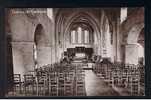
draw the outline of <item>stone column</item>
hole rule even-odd
[[[103,51],[102,49],[103,52],[102,57],[105,57],[106,59],[107,55],[107,46],[106,42],[107,44],[106,35],[107,34],[104,30],[103,32],[102,39],[103,44],[102,45],[103,49],[102,47]]]
[[[56,47],[57,46],[53,45],[51,47],[51,64],[55,63],[56,61],[55,57],[57,56],[55,56],[56,52]]]
[[[99,42],[97,43],[98,49],[97,53],[99,56],[102,56],[102,50],[101,50],[101,47],[102,47],[102,42],[101,42],[101,38],[98,38],[99,40],[98,40]],[[100,35],[101,33],[99,33]],[[93,38],[94,38],[94,37]],[[94,39],[93,39],[94,40]]]
[[[116,53],[117,49],[117,40],[116,42],[117,38],[116,27],[116,23],[117,22],[113,21],[113,45],[112,43],[113,47],[113,52],[112,50],[113,54],[113,59],[115,63],[117,60],[117,51]]]
[[[138,51],[138,47],[140,47],[136,44],[127,44],[125,47],[126,50],[125,63],[134,64],[138,64],[138,55],[139,57]]]
[[[121,62],[121,55],[120,48],[121,50],[120,38],[121,40],[120,35],[120,30],[119,32],[120,26],[120,18],[117,18],[117,32],[116,30],[117,34],[117,48],[116,46],[117,50],[116,53],[117,51],[117,62]]]
[[[23,75],[29,71],[34,70],[34,62],[33,47],[34,43],[32,42],[12,42],[12,50],[13,60],[14,74],[21,74],[22,79],[23,77]]]
[[[47,64],[51,64],[52,60],[51,62],[51,55],[52,57],[51,50],[51,46],[40,46],[38,47],[37,45],[37,63],[38,67],[41,67]],[[58,52],[59,52],[59,51],[58,50]]]

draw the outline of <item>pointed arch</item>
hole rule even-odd
[[[83,12],[75,12],[77,13],[73,13],[68,20],[65,25],[65,29],[66,28],[63,33],[64,33],[64,36],[69,33],[70,28],[74,22],[79,22],[88,23],[92,28],[97,35],[98,39],[100,36],[99,31],[100,33],[99,26],[92,16],[87,13]]]
[[[34,37],[34,41],[37,46],[41,46],[45,44],[46,39],[45,38],[45,32],[43,27],[42,24],[37,24],[36,29],[35,27]]]

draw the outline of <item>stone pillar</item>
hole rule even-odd
[[[114,61],[117,62],[121,62],[121,56],[120,53],[121,55],[120,48],[121,50],[120,39],[120,31],[119,33],[120,25],[120,18],[117,18],[117,21],[114,21],[113,24],[114,28],[113,29],[113,49]]]
[[[125,46],[126,52],[125,61],[126,65],[127,63],[132,64],[138,64],[138,55],[139,57],[138,51],[138,47],[140,47],[136,44],[128,44]]]
[[[106,32],[104,31],[102,31],[102,38],[101,36],[102,40],[102,57],[106,57],[107,56],[106,43]]]
[[[34,43],[32,42],[12,42],[12,50],[13,60],[14,74],[21,74],[22,79],[23,77],[23,75],[29,71],[34,70],[34,61],[33,50],[34,52],[33,47]]]
[[[117,34],[117,52],[116,50],[117,54],[117,62],[121,62],[121,55],[120,48],[121,50],[120,37],[120,30],[119,32],[120,26],[120,18],[118,18],[117,21],[117,32],[116,30]]]
[[[41,67],[47,64],[51,64],[52,60],[51,62],[51,54],[52,56],[51,51],[51,46],[39,46],[41,47],[37,47],[37,63],[38,67]]]
[[[125,63],[126,59],[125,61],[126,57],[126,48],[125,44],[121,44],[121,62],[124,63]]]
[[[102,51],[101,49],[102,43],[101,45],[101,40],[98,40],[97,47],[98,45],[98,49],[97,54],[101,56],[102,56],[102,52],[101,54]],[[99,34],[101,34],[100,32]],[[99,38],[98,37],[98,39],[99,39]]]
[[[117,47],[116,42],[117,38],[116,29],[116,24],[114,20],[113,22],[113,45],[112,43],[113,47],[113,52],[112,50],[113,54],[113,61],[116,62],[117,60],[117,51],[116,53],[117,48],[115,47]]]
[[[51,62],[52,64],[56,62],[56,57],[55,59],[56,55],[56,46],[54,44],[51,48],[51,55],[52,53],[51,58]]]

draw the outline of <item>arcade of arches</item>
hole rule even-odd
[[[36,95],[41,96],[45,95],[52,96],[104,96],[112,95],[110,96],[135,95],[144,95],[144,83],[143,79],[144,73],[142,73],[144,68],[144,8],[125,8],[124,10],[121,8],[48,8],[50,9],[42,8],[25,8],[7,9],[6,14],[6,31],[8,39],[8,66],[10,70],[8,70],[8,88],[7,95],[13,95],[17,96],[24,95]],[[67,72],[69,73],[73,72],[69,78],[75,78],[73,83],[77,85],[69,84],[71,82],[66,82],[65,79]],[[16,75],[19,82],[14,85],[13,82],[15,77],[11,78]],[[78,77],[79,73],[82,81],[83,78],[83,84],[78,82]],[[54,73],[54,77],[49,77],[50,72]],[[123,18],[123,14],[122,10],[126,12],[125,16]],[[55,71],[59,75],[55,77]],[[31,77],[26,78],[27,74]],[[40,11],[36,12],[32,13],[32,11]],[[38,79],[37,75],[41,78]],[[42,72],[46,74],[42,75]],[[31,90],[30,87],[34,87]],[[64,81],[59,81],[62,79]],[[53,83],[52,81],[57,81]],[[39,72],[40,74],[36,74]],[[53,90],[51,89],[53,86]],[[132,73],[129,72],[136,72]]]

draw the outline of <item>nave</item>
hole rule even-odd
[[[145,69],[144,48],[144,36],[145,32],[144,21],[144,7],[138,7],[130,8],[121,7],[117,8],[111,7],[104,8],[100,7],[101,8],[17,8],[11,8],[6,10],[6,21],[7,45],[7,71],[6,88],[5,93],[7,97],[14,96],[78,96],[144,96],[145,87],[144,82]],[[44,12],[43,14],[36,11]],[[29,12],[34,11],[38,13]],[[13,13],[15,12],[22,12],[20,13]]]

